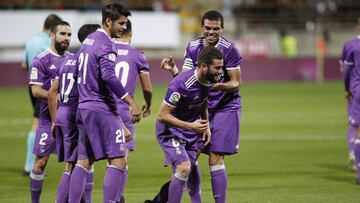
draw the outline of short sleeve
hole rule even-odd
[[[137,63],[138,72],[140,73],[141,72],[147,74],[149,74],[149,66],[146,58],[143,52],[139,52]]]
[[[189,70],[194,68],[194,63],[193,59],[191,55],[190,44],[188,44],[185,50],[184,57],[183,69],[184,68],[189,69]]]
[[[43,85],[45,81],[45,68],[44,66],[38,58],[34,59],[31,65],[30,72],[30,80],[29,84],[32,84]]]
[[[234,43],[233,45],[229,47],[229,49],[224,57],[224,62],[225,62],[224,66],[226,69],[227,70],[239,69],[240,68],[240,64],[242,59],[238,50],[235,46]]]
[[[183,95],[181,88],[176,82],[178,81],[174,80],[173,80],[168,89],[166,93],[165,97],[163,101],[169,106],[174,108],[178,106],[181,99]]]

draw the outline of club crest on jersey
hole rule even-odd
[[[30,79],[35,80],[38,78],[38,72],[36,68],[34,67],[32,67],[30,77]]]
[[[169,100],[171,103],[177,103],[179,100],[181,96],[180,95],[178,92],[173,92],[170,97]]]
[[[109,56],[109,60],[113,61],[114,63],[116,59],[116,55],[114,53],[110,53]]]

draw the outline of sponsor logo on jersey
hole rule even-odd
[[[179,100],[181,96],[180,95],[178,92],[173,92],[170,97],[169,100],[170,102],[176,104]]]
[[[36,68],[34,67],[32,67],[30,77],[31,80],[36,80],[38,77],[38,72]]]
[[[123,49],[119,49],[117,54],[120,55],[128,55],[129,50]]]
[[[50,67],[50,70],[55,69],[56,69],[56,67],[53,63]]]
[[[115,62],[116,56],[114,53],[110,53],[109,56],[109,60],[113,61],[114,62]]]

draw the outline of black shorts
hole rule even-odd
[[[33,117],[39,118],[40,106],[40,100],[34,97],[31,90],[31,85],[28,86],[28,87],[30,98],[32,105],[34,113],[33,111]]]

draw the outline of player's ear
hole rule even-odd
[[[113,22],[110,20],[112,19],[107,17],[105,20],[105,27],[110,27],[111,26],[111,22]]]
[[[51,32],[50,35],[50,37],[53,41],[55,38],[55,33]]]

